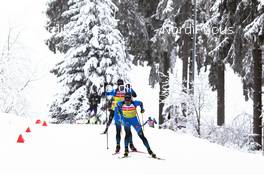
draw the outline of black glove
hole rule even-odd
[[[102,134],[106,134],[108,130],[108,125],[105,130]]]
[[[143,109],[142,108],[140,112],[143,113],[146,111]]]

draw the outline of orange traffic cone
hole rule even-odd
[[[32,132],[31,131],[29,127],[26,129],[27,134],[28,133]]]
[[[24,139],[21,133],[18,138],[17,143],[24,143],[25,140]]]
[[[41,120],[37,119],[39,120],[35,120],[37,121],[34,123],[39,124],[41,123]]]
[[[47,124],[45,120],[42,125],[43,126],[47,126]]]

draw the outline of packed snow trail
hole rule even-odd
[[[161,130],[145,127],[145,134],[154,152],[159,156],[166,159],[161,161],[150,158],[149,154],[134,153],[130,153],[128,159],[119,159],[118,156],[122,156],[124,150],[121,144],[121,154],[117,155],[112,155],[115,148],[115,126],[109,127],[109,145],[110,149],[106,150],[106,136],[100,134],[104,129],[104,125],[53,125],[48,123],[47,127],[34,124],[34,120],[28,120],[15,117],[2,117],[0,114],[0,135],[1,139],[0,146],[0,174],[7,175],[17,175],[21,174],[32,175],[56,175],[61,174],[66,175],[109,174],[120,173],[128,175],[143,174],[166,174],[195,175],[200,174],[204,175],[243,174],[252,174],[257,173],[261,174],[261,168],[264,163],[264,156],[244,153],[225,148],[185,134],[180,134],[167,130]],[[134,131],[133,133],[134,143],[138,150],[146,152],[145,148]],[[17,136],[22,133],[25,139],[25,143],[16,143]],[[28,134],[24,132],[29,125],[31,128],[32,132]],[[122,131],[122,142],[123,144],[124,133]]]

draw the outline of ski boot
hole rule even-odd
[[[152,157],[153,158],[157,158],[156,154],[151,151],[153,150],[149,149],[148,148],[148,152]]]
[[[131,151],[136,152],[137,152],[137,150],[131,142],[130,147]]]
[[[129,154],[128,148],[126,148],[124,153],[124,157],[128,157],[128,152]]]
[[[115,153],[119,153],[120,149],[120,145],[118,145],[120,144],[116,145],[116,148]]]

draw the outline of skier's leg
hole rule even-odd
[[[132,139],[133,135],[132,137],[131,127],[130,129],[129,127],[131,135],[129,138],[129,146],[132,151],[137,151],[137,150],[134,145],[133,142],[133,137]]]
[[[93,114],[96,120],[95,124],[98,124],[99,120],[98,122],[97,109],[97,105],[94,105],[93,112],[94,110],[94,114]]]
[[[119,145],[120,145],[121,135],[121,124],[115,123],[116,127],[116,144]]]
[[[135,117],[130,119],[131,121],[132,126],[134,127],[138,134],[138,135],[147,149],[151,148],[150,147],[148,143],[148,141],[144,135],[143,132],[142,128],[137,118]]]
[[[96,117],[97,113],[97,106],[94,106],[94,114]]]
[[[131,134],[132,136],[131,132],[130,125],[125,125],[124,128],[126,134],[125,137],[125,150],[124,155],[125,157],[128,156],[129,151],[128,148],[129,141],[131,140]]]
[[[116,148],[115,152],[118,153],[120,151],[120,147],[121,133],[121,124],[115,123],[116,129]]]
[[[89,119],[90,118],[91,110],[92,110],[91,107],[91,105],[87,111],[87,115]]]
[[[114,119],[116,127],[116,141],[117,145],[120,145],[121,135],[121,124],[120,117],[119,117],[117,108],[115,108],[114,111]]]
[[[145,137],[143,132],[142,129],[138,131],[137,130],[138,135],[142,141],[144,145],[147,149],[151,149],[150,148],[147,138]]]
[[[147,139],[144,135],[143,130],[142,132],[142,128],[138,133],[138,134],[146,148],[147,148],[148,153],[153,157],[156,158],[156,154],[154,153],[153,152],[150,147]]]
[[[104,132],[102,133],[106,134],[108,130],[108,128],[110,125],[113,119],[114,115],[114,111],[112,110],[110,110],[109,119],[106,124],[106,127]],[[107,110],[107,109],[106,108],[106,110]]]
[[[131,131],[130,126],[126,126],[124,127],[125,131],[125,149],[129,149],[128,148],[129,141],[131,141],[132,134]]]
[[[114,115],[114,111],[112,110],[110,110],[109,119],[107,122],[107,129],[109,127],[113,119]]]

